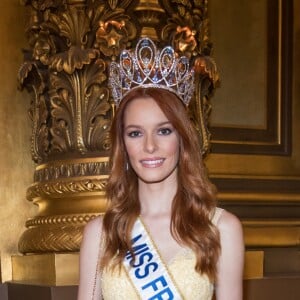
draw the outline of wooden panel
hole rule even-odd
[[[300,277],[279,277],[275,278],[270,278],[247,280],[245,281],[244,290],[244,295],[243,299],[246,300],[270,300],[268,299],[277,300],[298,300],[300,293]]]
[[[291,151],[291,120],[292,72],[292,17],[293,5],[292,0],[282,1],[266,0],[262,1],[256,1],[246,2],[251,9],[240,9],[244,5],[233,1],[234,5],[223,4],[227,6],[227,14],[222,15],[221,21],[224,26],[220,29],[212,30],[212,41],[216,50],[216,59],[220,69],[231,69],[231,73],[224,74],[232,78],[223,78],[224,84],[222,86],[222,72],[220,89],[227,89],[226,93],[216,91],[213,104],[213,115],[214,111],[214,103],[217,107],[219,101],[224,103],[223,111],[215,112],[230,117],[230,110],[232,111],[231,124],[214,123],[214,120],[223,119],[216,116],[212,119],[210,130],[212,134],[212,153],[234,153],[280,155],[289,155]],[[234,14],[229,11],[228,5],[233,11],[239,5],[238,11],[241,15],[238,20],[245,18],[248,23],[240,25],[248,27],[242,33],[238,26],[226,28],[225,18]],[[212,29],[218,26],[220,21],[214,19],[214,10],[221,11],[221,3],[212,1],[210,5]],[[222,50],[218,58],[218,46],[221,46],[218,38],[225,33],[226,43],[231,46],[230,51]],[[238,109],[237,106],[246,104],[239,98],[248,97],[251,90],[252,99],[249,99],[248,104],[254,107],[253,109],[242,108]],[[257,6],[261,9],[263,3],[265,20],[259,19],[254,13]],[[248,70],[249,66],[259,59],[264,54],[264,61],[254,69]],[[242,49],[245,62],[241,61],[239,45],[242,41],[245,44]],[[235,73],[236,65],[245,65],[244,72]],[[260,38],[257,42],[262,44],[255,48],[252,46],[256,35]],[[266,74],[266,83],[258,84],[265,79],[261,74]],[[264,120],[260,120],[256,115],[260,114]],[[248,124],[240,124],[244,118]],[[266,32],[265,41],[260,41],[264,36]],[[244,40],[237,42],[237,37]],[[243,112],[239,116],[235,116],[239,112]],[[252,35],[248,39],[249,31]],[[255,105],[259,108],[255,112]],[[254,48],[257,53],[252,53]],[[257,121],[252,124],[252,119]],[[245,92],[242,90],[245,84]],[[254,77],[261,78],[260,81]]]

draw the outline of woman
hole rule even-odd
[[[168,72],[161,72],[157,81],[157,73],[149,71],[149,65],[140,64],[139,69],[139,77],[143,73],[142,80],[134,80],[131,69],[126,67],[118,76],[113,75],[112,87],[119,90],[113,91],[118,107],[112,126],[111,174],[107,186],[108,209],[104,217],[99,217],[89,222],[85,228],[80,257],[80,280],[78,300],[93,299],[193,299],[206,300],[211,299],[215,288],[216,299],[242,300],[242,279],[244,248],[241,225],[237,218],[228,212],[216,207],[214,188],[207,178],[203,164],[197,134],[186,112],[186,105],[190,98],[185,97],[190,91],[190,77],[180,76],[176,78],[176,84],[172,84],[168,76],[173,79],[177,71],[167,66]],[[164,52],[158,52],[151,40],[144,39],[136,46],[142,50],[121,56],[121,61],[131,59],[135,66],[145,57],[153,57],[157,59],[151,66],[158,66]],[[172,51],[166,54],[174,56],[173,67],[182,69],[179,62]],[[188,85],[186,89],[177,90],[180,84]],[[120,75],[118,85],[114,80]],[[129,80],[135,84],[128,86]],[[147,64],[150,59],[144,59]]]

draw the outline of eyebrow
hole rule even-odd
[[[158,122],[157,127],[165,126],[163,125],[169,125],[173,126],[171,122],[169,121],[165,121],[163,122],[159,123]],[[137,128],[142,128],[143,126],[131,124],[125,127],[124,128],[124,129]]]

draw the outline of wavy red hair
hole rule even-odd
[[[178,188],[172,204],[171,222],[170,229],[173,236],[178,242],[192,249],[196,256],[196,264],[195,268],[197,272],[206,274],[214,282],[216,278],[216,268],[220,250],[219,234],[217,228],[211,223],[211,218],[216,206],[215,188],[208,180],[202,158],[198,135],[187,113],[186,108],[176,95],[166,90],[153,88],[137,88],[125,96],[117,110],[111,129],[112,149],[110,157],[111,171],[107,186],[108,208],[103,220],[104,239],[105,243],[104,251],[101,261],[101,268],[108,266],[113,260],[113,267],[120,266],[127,251],[131,249],[130,241],[132,227],[140,213],[140,204],[138,198],[138,178],[132,169],[126,170],[127,156],[123,138],[123,117],[128,103],[134,99],[142,97],[149,97],[154,99],[178,133],[180,141],[180,150],[178,166]]]

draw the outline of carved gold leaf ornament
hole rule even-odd
[[[105,22],[100,21],[99,24],[99,28],[97,32],[96,33],[96,38],[98,46],[101,50],[102,53],[107,56],[113,55],[116,56],[120,51],[120,49],[125,49],[126,47],[127,42],[124,38],[124,33],[126,33],[125,26],[125,22],[123,21],[119,22],[115,21],[110,21],[103,23]]]
[[[197,42],[195,38],[195,31],[191,30],[189,27],[185,26],[186,27],[177,26],[176,31],[176,33],[174,37],[174,46],[181,52],[188,57],[192,57],[191,56],[197,46]]]
[[[113,11],[117,11],[119,9],[124,9],[124,13],[126,13],[126,9],[128,9],[130,5],[135,4],[136,6],[137,2],[136,0],[108,0],[110,7],[112,10]]]
[[[129,41],[133,39],[136,35],[136,29],[134,25],[129,21],[124,19],[119,21],[111,20],[106,22],[100,21],[99,24],[99,28],[96,33],[96,37],[97,45],[102,53],[106,56],[113,56],[115,57],[120,54],[123,49],[125,49]]]
[[[49,139],[48,141],[49,133],[49,129],[45,121],[48,117],[48,113],[46,105],[45,96],[41,95],[38,99],[40,100],[38,104],[39,110],[35,109],[36,105],[31,106],[34,111],[32,112],[33,128],[32,141],[31,146],[32,144],[31,151],[32,155],[38,162],[48,156],[47,155],[49,150]]]
[[[51,37],[50,35],[49,37],[49,32],[41,31],[39,34],[38,38],[36,39],[35,44],[33,48],[33,57],[35,60],[39,60],[45,65],[49,64],[49,59],[56,51],[54,43]]]
[[[116,9],[117,6],[119,1],[117,0],[108,0],[109,5],[112,10]]]
[[[26,5],[27,5],[31,4],[33,8],[37,9],[38,10],[45,10],[46,8],[55,7],[58,5],[60,5],[66,3],[66,0],[20,0],[21,4]]]
[[[70,9],[65,11],[58,15],[52,14],[49,15],[49,22],[51,26],[55,25],[57,27],[56,34],[66,39],[66,46],[70,47],[73,45],[85,45],[87,42],[87,34],[90,30],[90,21],[84,10],[74,7],[70,7]]]
[[[195,59],[194,66],[195,72],[203,76],[208,76],[211,81],[213,85],[213,88],[219,82],[220,78],[219,79],[219,74],[217,70],[216,64],[212,57],[208,56],[201,56],[203,57],[198,57]]]
[[[46,88],[46,78],[45,73],[39,65],[39,62],[35,61],[26,61],[21,65],[18,75],[18,79],[21,89],[25,86],[29,92],[33,95],[30,107],[28,111],[29,116],[32,122],[31,149],[31,153],[33,161],[39,162],[46,158],[48,153],[49,145],[49,129],[46,123],[48,116],[47,103],[46,96],[44,92]],[[34,85],[27,85],[27,82],[34,82]]]
[[[44,91],[45,87],[45,81],[43,77],[43,75],[40,71],[39,66],[37,66],[38,62],[28,60],[23,63],[19,69],[18,74],[19,89],[23,89],[25,87],[30,91],[35,91],[35,96],[39,95],[40,94]],[[34,81],[34,85],[27,85],[27,81]]]
[[[65,72],[52,74],[51,78],[51,82],[57,92],[54,92],[51,98],[51,115],[53,119],[51,130],[53,137],[51,143],[54,152],[64,152],[76,150],[83,154],[90,150],[96,150],[99,146],[98,150],[108,150],[108,133],[110,126],[110,120],[105,117],[110,109],[108,88],[101,86],[106,79],[105,70],[105,64],[103,60],[99,59],[92,64],[88,64],[83,70],[79,70],[75,72],[69,77]],[[77,89],[73,88],[77,86]]]
[[[69,50],[64,52],[53,55],[50,61],[49,62],[49,67],[59,72],[64,71],[69,74],[70,74],[74,73],[75,69],[82,69],[84,65],[88,65],[89,64],[98,56],[98,52],[97,49],[81,49],[81,47],[77,46],[71,46]]]
[[[177,40],[181,40],[181,43],[189,44],[190,51],[186,51],[185,54],[189,57],[205,54],[210,55],[211,47],[208,37],[208,29],[207,6],[206,1],[172,1],[162,0],[165,8],[171,17],[168,20],[167,24],[163,27],[161,35],[163,40],[168,40],[168,36],[172,40],[173,44]],[[189,40],[192,35],[194,39]],[[194,52],[190,52],[192,48]],[[194,41],[196,41],[196,46]]]

